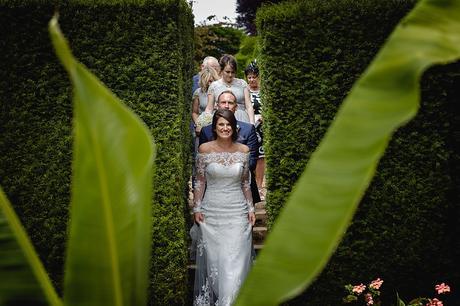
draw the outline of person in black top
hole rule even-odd
[[[259,154],[258,156],[255,174],[256,178],[256,182],[258,187],[261,200],[264,200],[265,196],[264,176],[265,170],[265,158],[263,146],[263,128],[262,105],[260,95],[260,85],[259,70],[256,61],[252,61],[246,68],[244,72],[248,83],[248,87],[252,104],[253,106],[255,118],[255,124],[256,132],[259,144]]]

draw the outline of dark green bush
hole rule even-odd
[[[199,71],[201,63],[206,56],[213,56],[218,59],[224,54],[230,54],[234,55],[238,52],[241,40],[244,39],[245,35],[243,31],[230,26],[224,23],[217,23],[219,24],[207,25],[202,25],[195,27],[194,33],[195,49],[195,53],[194,58],[196,71]]]
[[[421,108],[416,118],[395,134],[361,203],[351,225],[325,270],[304,294],[289,303],[303,305],[339,305],[344,294],[343,285],[350,283],[368,282],[377,277],[383,278],[385,282],[382,288],[384,301],[394,303],[396,289],[404,300],[433,294],[434,283],[444,281],[454,285],[459,283],[460,274],[456,270],[455,258],[459,256],[458,197],[459,192],[458,173],[458,116],[453,107],[460,83],[459,67],[457,63],[444,67],[432,69],[423,77]],[[415,1],[311,1],[292,2],[263,8],[258,14],[257,21],[260,38],[262,81],[262,95],[264,106],[268,195],[267,204],[270,227],[274,222],[296,181],[302,172],[310,156],[321,140],[345,96],[376,54],[396,25],[414,5]]]
[[[151,303],[159,305],[184,304],[187,288],[187,225],[184,218],[191,146],[188,126],[190,110],[189,96],[193,66],[193,17],[189,6],[185,1],[173,0],[142,1],[109,1],[90,4],[85,1],[75,1],[58,4],[51,1],[36,1],[27,5],[10,1],[0,1],[0,60],[2,64],[0,77],[0,182],[15,208],[57,288],[62,288],[64,253],[70,196],[72,135],[71,126],[72,110],[70,84],[54,53],[48,36],[47,25],[56,8],[59,12],[61,28],[68,39],[76,57],[83,63],[122,100],[140,116],[150,129],[157,145],[156,173],[154,179],[153,222],[153,235]]]

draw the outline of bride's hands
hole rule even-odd
[[[248,218],[249,222],[253,227],[254,225],[256,220],[255,213],[253,212],[249,212],[248,214]]]
[[[200,223],[204,222],[204,214],[200,212],[196,212],[195,214],[194,212],[194,218],[195,222]]]

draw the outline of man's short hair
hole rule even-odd
[[[226,90],[224,91],[219,94],[217,99],[217,103],[219,103],[220,98],[222,95],[222,94],[226,93],[230,94],[234,97],[235,101],[235,103],[237,103],[237,99],[234,93],[230,90]]]
[[[202,64],[205,66],[208,65],[208,61],[213,60],[214,62],[214,59],[217,64],[218,62],[218,61],[215,57],[211,56],[206,56],[203,60]]]

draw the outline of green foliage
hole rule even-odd
[[[59,9],[62,28],[69,40],[75,55],[145,122],[156,140],[158,150],[154,183],[157,188],[153,201],[153,230],[155,237],[152,246],[153,259],[151,266],[152,279],[151,294],[159,304],[183,304],[187,289],[187,225],[184,218],[187,206],[186,193],[189,170],[191,146],[189,127],[191,76],[193,68],[193,16],[186,1],[161,0],[132,5],[62,4]],[[70,85],[52,50],[46,29],[47,22],[55,11],[55,5],[1,6],[0,19],[4,29],[0,33],[0,59],[3,63],[0,72],[0,182],[13,205],[57,288],[61,291],[63,279],[63,259],[70,198],[71,126],[72,111],[70,99]]]
[[[421,110],[413,121],[396,132],[377,169],[377,173],[362,201],[351,225],[326,268],[309,288],[307,294],[289,303],[305,305],[336,305],[341,298],[343,284],[356,280],[379,277],[385,278],[388,291],[397,287],[404,296],[416,296],[437,279],[441,278],[453,283],[460,280],[458,273],[453,273],[458,252],[449,252],[450,246],[459,246],[459,229],[454,220],[460,216],[453,203],[458,203],[458,153],[453,132],[458,126],[453,109],[454,98],[458,95],[459,67],[457,63],[444,67],[431,69],[423,76]],[[333,119],[343,99],[392,31],[397,22],[413,7],[415,1],[299,1],[266,8],[259,12],[258,23],[261,50],[262,92],[264,107],[268,194],[267,207],[271,226],[277,217],[291,190]],[[307,214],[290,228],[283,222],[283,246],[277,245],[277,250],[292,252],[306,244],[285,239],[296,233],[309,231],[309,224],[317,224],[317,220]],[[289,294],[299,293],[313,279],[314,271],[306,273],[302,264],[295,267],[304,273],[304,282],[290,289]],[[257,264],[267,273],[278,271],[276,263],[283,262],[272,258],[271,265],[262,266],[264,252],[270,250],[267,246]],[[308,258],[322,258],[318,254],[333,247],[327,248],[323,245],[308,248]],[[413,86],[411,79],[407,75],[397,80],[400,86]],[[419,48],[412,51],[401,46],[402,56],[418,54]],[[343,136],[344,148],[359,138]],[[340,212],[336,208],[325,211],[325,215],[331,218]],[[253,283],[282,278],[266,275]],[[427,30],[416,37],[431,38]],[[447,44],[449,40],[445,38],[432,46]],[[298,187],[316,194],[321,188],[314,190]],[[329,186],[328,192],[340,192]],[[453,29],[456,25],[452,23],[446,28]],[[314,184],[320,177],[311,177]],[[318,196],[320,202],[326,201],[323,196]],[[315,238],[321,229],[315,228]],[[291,201],[295,202],[296,195],[292,194]],[[387,101],[394,101],[396,97],[389,97]],[[334,224],[333,228],[338,229],[341,224]]]
[[[73,85],[74,107],[74,138],[72,170],[72,195],[69,234],[66,258],[64,298],[67,305],[145,305],[148,285],[148,269],[150,261],[151,227],[151,208],[154,150],[150,133],[144,123],[125,106],[84,67],[74,59],[67,43],[62,35],[55,16],[50,22],[49,28],[53,44],[60,60],[69,74]]]
[[[57,54],[74,84],[74,143],[71,215],[71,221],[66,263],[65,305],[146,305],[150,256],[152,181],[154,154],[153,142],[147,127],[84,67],[74,59],[54,17],[50,22],[50,34]],[[0,215],[2,251],[0,275],[0,301],[2,305],[42,305],[46,302],[50,305],[62,305],[29,239],[9,202],[0,187]]]
[[[102,6],[123,5],[132,5],[141,6],[148,5],[153,3],[162,4],[162,3],[168,5],[169,0],[98,0],[96,4],[94,0],[55,0],[51,1],[47,0],[26,0],[28,1],[20,0],[0,0],[0,5],[11,7],[19,7],[23,6],[26,7],[32,5],[49,5],[50,3],[58,5],[64,5],[68,4],[75,5],[82,5],[96,7]]]
[[[57,306],[62,304],[53,287],[30,241],[5,194],[0,186],[0,233],[1,237],[0,242],[0,305],[50,305]]]
[[[276,218],[291,184],[297,180],[310,156],[324,135],[338,108],[353,84],[357,80],[397,23],[411,7],[410,3],[399,1],[399,6],[387,3],[376,4],[369,1],[303,1],[293,4],[284,4],[268,7],[259,14],[260,27],[263,32],[260,36],[263,81],[262,83],[267,123],[264,129],[267,139],[267,173],[271,199],[269,205],[270,223]],[[271,150],[277,154],[270,154]]]
[[[194,38],[195,36],[195,55],[194,60],[196,69],[198,69],[201,64],[203,59],[207,56],[213,56],[219,59],[224,54],[228,54],[235,55],[239,49],[241,40],[245,37],[243,31],[231,27],[218,24],[213,25],[203,25],[195,27]]]
[[[260,51],[258,47],[257,36],[244,36],[241,42],[239,51],[235,56],[239,67],[238,74],[238,78],[244,78],[244,70],[251,61],[258,58]]]

